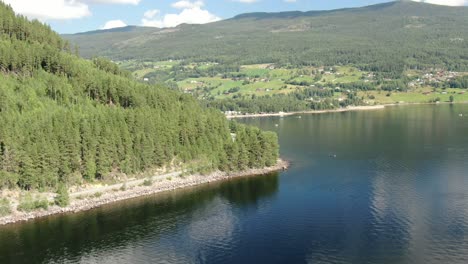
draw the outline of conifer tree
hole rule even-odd
[[[175,161],[191,162],[202,161],[205,168],[230,171],[262,166],[258,158],[277,156],[276,139],[257,129],[227,121],[219,111],[202,106],[192,97],[159,85],[153,86],[136,82],[130,75],[108,60],[97,58],[90,61],[82,59],[71,53],[69,44],[47,26],[14,14],[10,7],[0,2],[0,124],[0,188],[47,189],[63,192],[64,186],[83,181],[105,180],[117,173],[129,174],[167,165]],[[231,133],[238,133],[238,140],[232,141]]]

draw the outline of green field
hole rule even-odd
[[[238,96],[260,96],[280,94],[287,94],[308,87],[323,87],[343,83],[356,82],[361,80],[362,76],[367,76],[368,72],[361,72],[356,68],[349,66],[344,66],[329,68],[320,67],[282,68],[272,64],[264,64],[244,65],[240,66],[238,72],[228,72],[228,75],[220,73],[209,76],[192,77],[189,73],[186,77],[180,71],[194,73],[202,71],[208,71],[218,64],[206,62],[183,64],[179,61],[143,62],[131,61],[127,61],[118,63],[124,68],[132,71],[134,77],[141,80],[145,79],[152,81],[155,76],[162,75],[171,76],[165,82],[175,82],[180,90],[189,93],[196,94],[198,97],[219,99],[230,98]],[[178,66],[177,70],[174,70],[174,66]]]
[[[468,102],[468,93],[464,90],[452,88],[442,89],[438,89],[434,90],[430,88],[421,88],[413,91],[405,92],[391,92],[391,93],[384,91],[374,91],[358,92],[359,96],[363,96],[365,100],[372,104],[380,104],[403,103],[426,103],[438,101],[441,102],[450,102],[450,96],[453,96],[454,102],[457,103],[464,102]],[[376,99],[369,99],[373,96]]]
[[[320,79],[320,83],[345,83],[356,82],[360,81],[362,77],[367,75],[370,73],[366,72],[363,72],[355,68],[347,66],[342,66],[340,67],[336,67],[336,71],[333,72],[329,74],[325,74],[321,80]]]
[[[452,95],[455,103],[468,101],[468,94],[458,89],[445,89],[430,87],[429,80],[424,84],[415,84],[410,89],[387,91],[381,89],[375,77],[375,73],[363,71],[352,66],[318,67],[305,66],[301,67],[280,67],[274,64],[258,64],[238,66],[237,70],[225,70],[224,66],[211,62],[186,63],[180,61],[141,62],[135,61],[118,62],[122,67],[132,71],[134,77],[142,81],[159,82],[166,82],[186,93],[190,93],[199,98],[206,99],[223,99],[284,94],[299,92],[307,88],[335,90],[334,98],[338,100],[345,100],[350,92],[349,88],[338,89],[338,87],[346,87],[346,84],[364,84],[372,88],[368,91],[351,88],[366,104],[415,103],[439,102],[449,102]],[[410,70],[404,73],[411,80],[420,80],[430,73],[435,76],[436,72],[429,72]],[[456,73],[460,76],[468,73]]]

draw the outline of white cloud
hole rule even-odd
[[[439,5],[454,6],[463,6],[468,4],[468,0],[413,0],[411,1],[417,2],[421,2],[433,4]]]
[[[141,0],[82,0],[80,1],[90,3],[109,4],[129,4],[138,5]]]
[[[197,1],[193,2],[187,1],[180,1],[173,4],[173,8],[183,9],[180,13],[176,14],[165,14],[163,17],[157,18],[154,17],[160,12],[152,14],[154,13],[150,12],[155,10],[148,10],[141,21],[142,25],[145,26],[162,28],[171,27],[175,27],[181,24],[187,23],[188,24],[203,24],[218,21],[222,19],[209,12],[208,10],[202,9],[203,3],[202,1]]]
[[[101,29],[107,29],[118,28],[127,26],[127,24],[121,20],[109,20],[111,21],[107,21],[104,26],[101,27]]]
[[[192,9],[197,7],[202,8],[200,7],[204,6],[204,2],[202,1],[193,1],[195,2],[188,1],[182,0],[184,1],[179,1],[174,3],[171,5],[173,8],[182,9]]]
[[[160,10],[156,9],[152,9],[154,10],[149,10],[144,13],[144,18],[151,19],[153,18],[160,13]]]
[[[136,5],[142,0],[0,0],[8,4],[10,4],[15,12],[26,16],[31,19],[38,19],[42,21],[51,20],[60,20],[77,19],[92,15],[88,4],[131,4]]]
[[[284,0],[284,2],[289,3],[295,3],[298,1],[296,0]]]
[[[234,0],[232,1],[243,3],[248,3],[248,4],[257,2],[260,0]]]
[[[71,19],[75,19],[85,17],[91,15],[88,5],[74,0],[43,0],[39,1],[23,0],[3,0],[6,4],[10,4],[15,12],[25,15],[30,18],[34,18],[42,20],[42,21],[51,19],[58,20]]]

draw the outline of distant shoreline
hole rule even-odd
[[[182,176],[182,172],[175,172],[164,175],[154,176],[151,185],[147,186],[143,184],[144,179],[136,180],[127,182],[123,182],[103,187],[95,187],[81,192],[70,193],[71,201],[69,206],[62,208],[55,205],[51,206],[46,210],[40,210],[29,212],[15,211],[11,214],[0,218],[0,226],[24,222],[31,220],[59,214],[82,212],[108,204],[139,197],[151,195],[158,193],[200,185],[219,181],[248,176],[257,176],[287,169],[290,163],[279,158],[278,163],[273,166],[259,169],[250,169],[239,172],[233,172],[229,173],[217,171],[207,175],[194,174],[186,176]],[[83,193],[87,193],[85,197],[78,199]],[[122,188],[125,184],[126,188]]]
[[[400,106],[423,105],[427,105],[454,104],[452,105],[461,104],[468,104],[468,102],[464,101],[462,102],[443,102],[433,103],[429,102],[425,103],[424,102],[420,103],[397,103],[385,104],[369,106],[354,106],[345,108],[324,110],[297,111],[289,112],[262,113],[260,114],[230,115],[226,115],[226,118],[231,119],[260,117],[289,116],[301,114],[313,114],[334,113],[354,111],[364,111],[384,109],[388,107]]]
[[[388,105],[376,105],[374,106],[356,106],[344,108],[337,109],[321,110],[299,111],[289,112],[264,113],[258,114],[233,115],[227,115],[225,116],[229,119],[240,118],[259,117],[282,116],[288,116],[300,114],[312,114],[331,113],[342,112],[355,111],[359,111],[374,110],[383,109],[387,106],[390,106]]]

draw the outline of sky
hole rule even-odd
[[[105,29],[132,25],[158,27],[173,27],[183,23],[202,24],[229,18],[239,14],[253,12],[273,12],[299,10],[299,11],[326,10],[349,7],[357,7],[387,2],[391,0],[0,0],[12,6],[15,12],[25,15],[31,19],[37,19],[48,24],[59,33],[74,33],[100,29]],[[454,6],[468,5],[468,0],[412,0],[412,1]]]

